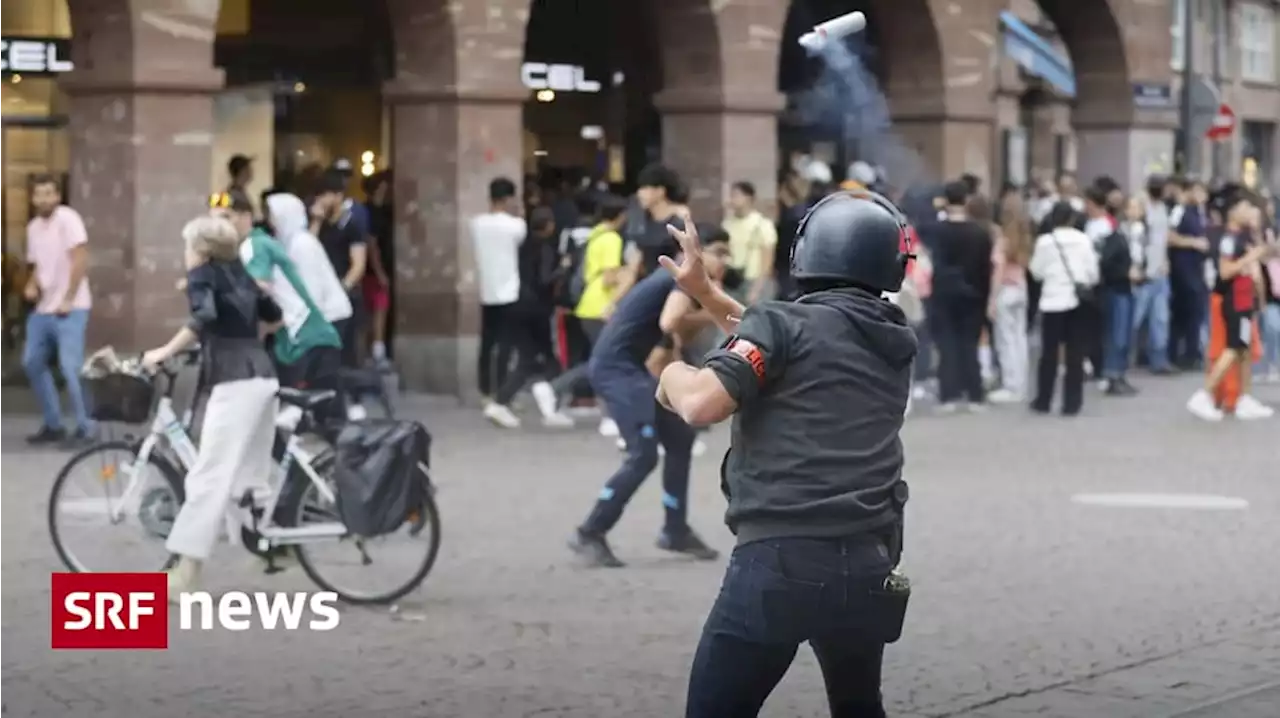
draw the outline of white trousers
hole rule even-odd
[[[1004,285],[997,290],[995,314],[993,323],[994,343],[1001,370],[1001,386],[1018,397],[1026,397],[1029,367],[1029,348],[1027,322],[1028,300],[1026,289],[1020,286]]]
[[[271,452],[275,430],[277,380],[256,378],[218,384],[213,388],[206,405],[197,459],[185,479],[185,499],[166,543],[169,552],[193,559],[205,560],[210,556],[234,501],[242,495],[245,488],[265,486],[272,467]]]

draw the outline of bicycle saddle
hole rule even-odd
[[[287,387],[282,387],[277,392],[278,399],[284,403],[307,410],[311,410],[324,403],[334,399],[337,395],[336,391],[329,389],[302,389]]]

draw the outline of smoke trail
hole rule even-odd
[[[831,133],[839,133],[856,158],[883,169],[886,180],[895,187],[905,188],[929,182],[933,176],[923,159],[894,132],[888,102],[874,75],[866,65],[859,50],[866,42],[861,34],[843,41],[827,42],[820,51],[821,71],[813,85],[798,97],[796,107],[803,121]]]

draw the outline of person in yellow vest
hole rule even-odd
[[[742,289],[747,303],[752,304],[772,297],[775,253],[778,238],[775,225],[756,208],[756,189],[752,183],[745,181],[735,182],[730,191],[728,212],[721,226],[728,233],[732,267],[741,272],[743,277]]]

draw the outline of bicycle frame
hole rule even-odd
[[[273,515],[281,496],[291,468],[295,462],[325,500],[331,504],[337,503],[335,495],[313,466],[316,456],[307,451],[296,434],[290,434],[281,460],[275,467],[276,481],[268,481],[270,495],[258,526],[252,527],[269,547],[340,538],[348,534],[346,527],[339,521],[296,527],[280,527],[273,524]],[[139,448],[133,465],[128,472],[128,483],[112,516],[113,523],[120,520],[125,509],[142,489],[144,483],[139,479],[138,470],[148,464],[152,452],[165,444],[171,449],[184,470],[189,472],[195,464],[198,451],[188,432],[184,421],[174,412],[172,398],[161,396],[149,432]],[[245,522],[237,515],[238,524]]]

